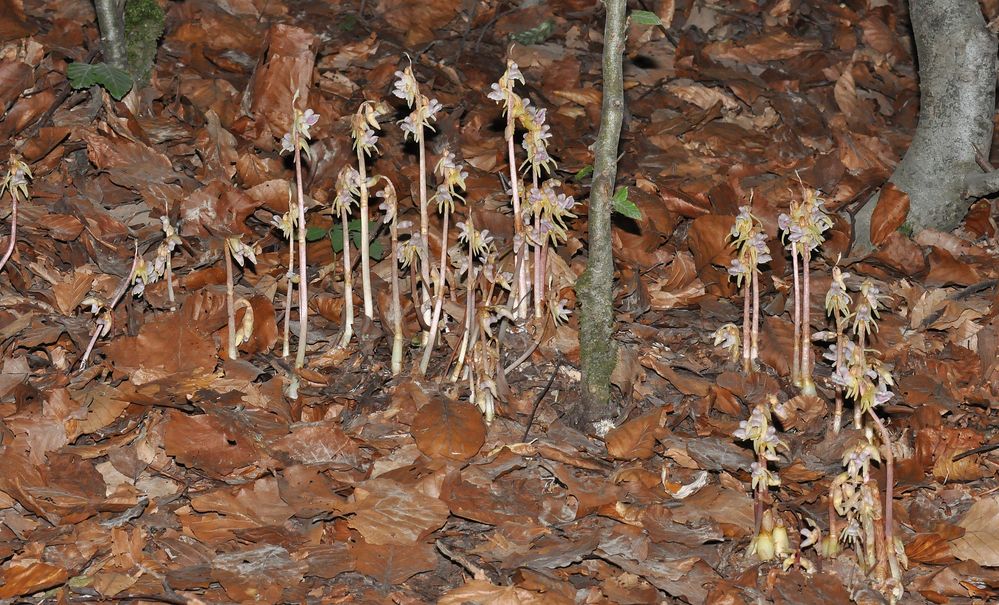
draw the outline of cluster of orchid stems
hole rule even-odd
[[[160,216],[164,237],[157,248],[152,262],[139,255],[131,280],[133,296],[138,297],[143,295],[147,286],[166,277],[168,300],[172,311],[176,309],[175,295],[173,290],[172,267],[171,257],[173,252],[182,241],[167,216]]]
[[[742,206],[729,235],[736,250],[736,256],[731,262],[728,273],[735,278],[737,285],[743,289],[743,314],[742,335],[740,340],[739,329],[733,324],[727,324],[718,329],[715,334],[715,343],[730,351],[733,363],[738,360],[741,347],[743,371],[747,374],[754,370],[758,358],[759,312],[759,266],[772,260],[767,243],[767,239],[761,223],[751,213],[751,206]]]
[[[811,321],[810,290],[810,265],[812,253],[824,242],[824,234],[833,224],[824,209],[824,203],[815,190],[807,189],[802,186],[803,194],[801,202],[792,201],[789,214],[783,213],[778,216],[778,226],[783,231],[784,239],[792,257],[793,287],[794,293],[792,383],[800,389],[802,394],[810,396],[817,395],[812,375]]]
[[[826,309],[835,319],[835,342],[823,356],[834,364],[831,380],[837,391],[837,414],[833,430],[838,430],[841,419],[842,399],[851,399],[854,405],[854,428],[861,429],[865,415],[870,420],[883,447],[885,472],[884,515],[880,514],[880,503],[875,485],[869,479],[870,460],[882,461],[879,450],[873,443],[873,429],[866,429],[867,441],[848,451],[843,461],[848,470],[833,481],[830,497],[830,534],[835,535],[836,515],[847,517],[847,525],[838,539],[854,544],[861,564],[868,571],[875,569],[889,584],[889,594],[894,600],[901,596],[901,567],[906,564],[904,550],[895,536],[893,515],[894,459],[889,432],[875,410],[892,398],[893,379],[890,372],[866,345],[870,335],[877,331],[881,295],[877,286],[868,277],[860,286],[856,303],[850,313],[851,299],[845,284],[849,275],[834,267],[832,285],[826,299]],[[855,342],[845,333],[848,322],[852,318],[851,332],[856,338]],[[873,522],[883,517],[883,527],[873,528]]]
[[[518,95],[515,91],[516,82],[525,83],[525,78],[515,62],[508,59],[506,70],[498,82],[492,85],[488,98],[502,104],[507,119],[504,134],[507,145],[512,202],[514,213],[514,286],[510,300],[514,318],[526,318],[529,298],[533,292],[533,309],[535,318],[542,318],[546,297],[546,277],[548,245],[556,246],[567,237],[565,221],[574,217],[571,210],[575,203],[572,197],[556,192],[559,182],[553,179],[540,183],[543,174],[551,174],[556,165],[547,148],[551,127],[546,123],[547,109],[530,105],[531,101]],[[530,166],[531,186],[528,190],[520,178],[515,147],[515,133],[518,123],[525,131],[521,145],[527,156],[521,167]],[[533,284],[529,284],[531,272],[531,261],[528,246],[533,252]]]
[[[86,368],[89,358],[98,339],[109,334],[113,325],[113,310],[133,282],[141,259],[138,252],[138,243],[136,242],[133,260],[128,273],[108,301],[97,295],[92,295],[81,301],[80,306],[89,307],[90,312],[96,317],[95,327],[87,346],[79,362],[79,369],[82,370]]]
[[[883,514],[875,483],[871,481],[869,470],[871,460],[881,463],[881,453],[873,443],[873,430],[867,429],[867,440],[852,448],[843,459],[847,470],[833,481],[829,502],[829,535],[824,537],[816,526],[801,531],[805,539],[793,554],[786,544],[786,531],[765,506],[769,488],[780,484],[777,474],[769,470],[768,462],[777,461],[776,450],[782,445],[772,424],[771,408],[777,417],[782,418],[782,406],[772,397],[769,405],[758,405],[733,435],[739,440],[751,440],[758,459],[751,467],[756,532],[749,551],[763,560],[784,556],[785,567],[796,564],[807,570],[812,565],[801,557],[801,550],[812,545],[821,556],[835,557],[842,542],[852,544],[865,571],[878,570],[893,601],[902,595],[901,569],[906,563],[901,543],[895,538],[892,510],[894,476],[890,434],[875,410],[891,398],[892,375],[866,347],[869,337],[876,331],[880,305],[880,291],[870,278],[861,283],[855,306],[845,283],[849,276],[837,265],[832,268],[832,281],[825,300],[826,311],[832,318],[835,331],[816,334],[815,339],[835,341],[824,356],[833,363],[832,383],[837,397],[832,431],[839,433],[845,399],[854,403],[854,428],[862,429],[864,416],[868,417],[883,446],[886,481]],[[779,215],[778,223],[792,258],[794,302],[794,339],[792,381],[804,395],[816,395],[812,374],[810,291],[809,267],[813,251],[824,242],[824,233],[833,225],[816,191],[803,189],[802,201],[791,203],[790,213]],[[759,265],[770,260],[764,232],[747,205],[741,208],[730,234],[737,253],[728,270],[742,289],[744,300],[742,331],[732,323],[721,326],[715,333],[715,344],[729,351],[732,363],[741,359],[745,373],[753,370],[758,353],[759,295],[758,286]],[[838,517],[846,517],[846,526],[840,531],[837,527]]]
[[[808,539],[801,546],[813,545],[823,557],[835,557],[839,552],[841,543],[849,545],[855,553],[859,566],[868,574],[872,573],[893,604],[903,595],[902,568],[908,565],[902,542],[895,538],[889,527],[877,522],[890,517],[890,502],[886,503],[884,516],[876,483],[870,474],[871,461],[881,462],[879,448],[875,445],[873,431],[867,429],[863,440],[859,441],[844,454],[843,464],[847,469],[835,478],[830,486],[829,503],[829,535],[823,538],[820,530],[814,527],[805,533]],[[839,516],[845,519],[842,529],[838,525]]]
[[[430,256],[428,179],[427,174],[426,130],[433,130],[431,123],[442,108],[440,102],[421,94],[411,63],[403,69],[395,73],[396,79],[392,94],[405,101],[412,112],[399,123],[406,139],[412,137],[418,145],[420,212],[419,239],[415,242],[421,246],[419,273],[422,279],[422,285],[419,289],[421,297],[418,307],[424,325],[429,324],[432,305],[435,298],[434,289],[434,282],[431,278],[433,261]],[[433,337],[427,333],[423,345],[433,347]],[[446,237],[441,244],[446,248]]]
[[[749,548],[749,555],[755,555],[762,561],[769,561],[775,558],[783,558],[791,552],[786,528],[780,516],[775,518],[772,511],[767,507],[770,488],[780,486],[780,479],[776,471],[771,471],[768,464],[779,461],[777,453],[778,448],[788,449],[786,445],[779,437],[773,422],[773,409],[778,405],[776,397],[771,396],[767,402],[756,405],[747,420],[740,421],[739,427],[732,435],[740,441],[751,441],[757,460],[751,464],[751,484],[754,496],[754,535]]]
[[[6,250],[0,260],[0,271],[3,268],[14,252],[16,240],[18,211],[18,203],[22,201],[26,202],[30,197],[28,187],[28,183],[32,176],[29,166],[17,155],[12,153],[9,158],[7,173],[0,182],[0,200],[5,193],[9,192],[12,202],[10,239]]]
[[[477,228],[470,208],[465,211],[465,220],[458,221],[456,242],[451,246],[451,215],[463,199],[468,174],[452,149],[444,144],[433,171],[437,184],[428,187],[426,135],[443,106],[421,92],[410,64],[398,72],[392,93],[405,101],[411,113],[399,123],[405,139],[411,138],[419,145],[419,226],[401,218],[395,187],[387,177],[369,174],[369,162],[378,150],[380,119],[391,109],[382,102],[364,101],[350,121],[358,167],[345,166],[338,175],[331,211],[343,228],[344,330],[338,346],[345,347],[352,337],[354,317],[352,269],[348,221],[354,206],[360,208],[360,259],[365,316],[373,316],[368,244],[369,200],[372,192],[381,199],[382,222],[388,225],[391,243],[391,281],[392,373],[402,372],[403,341],[400,270],[410,270],[409,287],[422,331],[422,351],[412,368],[417,375],[425,376],[441,333],[452,319],[463,333],[447,367],[452,382],[468,379],[470,401],[481,408],[488,421],[492,420],[499,391],[497,372],[509,371],[516,363],[502,367],[500,324],[526,318],[519,305],[533,289],[537,314],[547,306],[554,324],[566,322],[569,313],[564,302],[542,298],[548,250],[567,239],[567,221],[573,218],[574,199],[557,191],[559,183],[552,179],[541,181],[542,174],[555,169],[545,143],[550,136],[545,111],[512,93],[512,82],[524,78],[512,61],[499,84],[493,85],[492,99],[500,89],[503,100],[511,100],[506,113],[511,124],[520,123],[527,131],[523,143],[533,179],[524,205],[519,194],[526,188],[518,181],[514,184],[515,240],[513,274],[500,268],[501,254],[488,230]],[[441,216],[440,257],[431,257],[429,216],[432,205]],[[523,242],[529,242],[534,251],[534,288],[527,286],[525,277],[529,261]],[[295,226],[291,218],[274,219],[289,240]],[[512,146],[513,125],[507,135],[508,149]],[[511,155],[513,174],[517,172],[515,156]],[[520,287],[515,274],[526,282]]]
[[[294,107],[299,95],[297,89],[292,100],[293,117],[291,130],[283,135],[281,153],[292,153],[295,171],[295,189],[297,204],[297,217],[293,226],[297,225],[298,261],[297,283],[299,290],[298,306],[299,312],[299,331],[295,367],[300,368],[304,367],[308,325],[308,297],[307,264],[305,217],[306,213],[302,163],[302,151],[312,161],[312,152],[309,142],[311,138],[310,128],[318,122],[320,116],[308,107],[304,112]],[[234,325],[234,319],[230,316],[230,326]],[[234,309],[230,306],[230,315]],[[289,273],[289,281],[293,280]],[[290,300],[285,303],[290,306]]]

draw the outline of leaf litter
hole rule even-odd
[[[468,164],[465,216],[507,242],[515,231],[499,174],[505,169],[501,108],[485,97],[508,52],[524,71],[534,104],[549,107],[551,143],[568,194],[586,200],[586,179],[571,178],[589,164],[599,116],[602,13],[593,2],[570,0],[539,4],[380,1],[376,3],[190,2],[170,4],[151,86],[129,105],[93,90],[66,93],[66,63],[84,61],[99,43],[92,4],[73,0],[5,1],[0,12],[0,158],[16,147],[32,168],[31,199],[20,205],[16,247],[0,278],[0,416],[3,428],[0,455],[0,598],[22,602],[369,603],[812,603],[883,602],[851,556],[819,561],[813,573],[760,563],[745,553],[754,531],[750,449],[731,433],[772,394],[787,402],[774,502],[796,548],[810,522],[827,529],[829,487],[856,432],[830,433],[830,366],[817,363],[818,397],[798,395],[788,380],[792,352],[789,263],[776,253],[762,285],[761,372],[746,378],[710,340],[718,326],[739,319],[740,294],[726,271],[736,253],[726,238],[741,205],[750,198],[772,250],[780,250],[777,221],[804,184],[824,192],[828,211],[845,212],[882,186],[909,143],[919,113],[916,74],[904,3],[654,2],[667,29],[632,24],[625,58],[629,108],[618,180],[642,217],[615,219],[619,361],[612,429],[599,436],[570,429],[563,414],[579,393],[577,318],[540,332],[538,347],[498,385],[497,418],[488,426],[462,389],[443,380],[461,334],[448,329],[428,381],[390,375],[389,260],[371,267],[377,312],[348,350],[331,354],[344,318],[338,255],[324,238],[308,244],[314,320],[297,398],[286,397],[289,362],[279,357],[287,249],[268,225],[291,207],[293,168],[278,155],[296,93],[323,118],[312,129],[308,225],[328,232],[340,219],[320,211],[333,201],[337,173],[351,160],[350,119],[362,99],[386,98],[407,52],[418,80],[446,108],[430,141],[433,154],[447,140]],[[872,346],[891,368],[898,388],[887,409],[896,463],[895,515],[907,560],[904,603],[973,603],[999,599],[994,403],[999,389],[995,212],[990,200],[979,201],[956,233],[901,234],[908,199],[883,194],[874,219],[880,251],[867,259],[848,258],[849,225],[836,218],[813,270],[812,317],[819,317],[832,266],[842,255],[854,275],[873,278],[887,298]],[[182,244],[172,256],[175,294],[159,279],[105,312],[110,326],[86,369],[78,365],[95,327],[86,300],[108,301],[128,274],[135,247],[150,259],[164,237],[160,217],[178,225]],[[237,360],[226,359],[226,297],[220,238],[237,235],[259,248],[255,263],[240,270],[236,287],[254,321]],[[404,217],[418,214],[418,174],[401,132],[386,124],[375,166],[394,180]],[[586,264],[586,211],[578,209],[562,248],[550,254],[559,296],[573,306],[572,284]],[[419,310],[409,303],[401,309],[407,342],[421,333]],[[530,338],[509,333],[506,364],[530,348]]]

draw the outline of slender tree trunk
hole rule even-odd
[[[976,162],[976,147],[987,157],[991,146],[997,69],[997,38],[988,30],[977,0],[909,0],[910,15],[918,58],[920,89],[920,112],[918,126],[910,146],[889,180],[911,198],[907,224],[915,233],[925,228],[949,230],[957,226],[966,214],[975,198],[999,191],[999,171],[985,172]],[[871,249],[870,230],[874,199],[857,213],[855,221],[855,252],[864,253]]]
[[[100,31],[103,56],[105,61],[114,67],[121,69],[126,69],[126,56],[124,18],[124,0],[95,0],[95,7]]]
[[[611,400],[610,378],[616,364],[616,348],[613,341],[613,251],[611,241],[611,202],[616,179],[618,148],[624,112],[622,61],[626,35],[626,0],[604,0],[606,8],[603,59],[603,95],[600,127],[595,145],[594,177],[590,195],[588,219],[589,233],[587,268],[576,285],[580,304],[580,346],[583,392],[572,422],[584,428],[599,417],[608,414]]]

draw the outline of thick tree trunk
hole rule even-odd
[[[600,127],[594,149],[594,176],[590,196],[588,218],[589,232],[587,269],[576,285],[580,305],[580,349],[583,385],[582,397],[572,415],[572,420],[578,427],[590,429],[590,422],[609,414],[611,397],[610,378],[616,364],[616,348],[613,342],[613,253],[611,241],[611,203],[616,177],[618,149],[624,109],[622,62],[626,33],[626,0],[605,0],[606,9],[603,57],[603,95]]]
[[[910,197],[910,210],[907,224],[915,232],[925,228],[951,230],[961,222],[975,197],[999,191],[999,175],[984,172],[976,162],[976,147],[987,155],[991,146],[997,70],[997,38],[988,30],[976,0],[910,0],[910,14],[917,52],[920,83],[920,115],[916,132],[909,149],[889,180]],[[855,221],[855,252],[864,253],[870,250],[870,225],[876,197],[858,212]]]

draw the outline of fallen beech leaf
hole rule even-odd
[[[951,551],[955,557],[961,560],[972,560],[983,566],[999,566],[999,524],[995,523],[999,515],[999,496],[993,495],[975,502],[958,524],[965,529],[965,535],[950,541]]]
[[[428,456],[439,456],[461,461],[470,460],[479,450],[485,442],[486,428],[481,413],[475,406],[444,397],[437,397],[421,408],[417,413],[412,423],[411,432],[421,452]]]
[[[349,525],[358,530],[369,544],[382,545],[412,545],[444,525],[450,512],[447,505],[439,499],[427,496],[391,480],[378,478],[365,482],[356,488],[354,493],[356,500],[354,509],[355,515],[349,521]]]
[[[116,371],[127,374],[134,385],[139,385],[168,376],[175,380],[179,376],[196,376],[209,374],[216,365],[216,349],[210,335],[196,330],[189,322],[178,322],[175,315],[144,324],[136,337],[119,338],[107,345],[108,358],[114,363]]]
[[[437,605],[465,605],[465,603],[477,603],[481,605],[555,605],[563,602],[558,595],[549,593],[541,594],[513,586],[497,586],[486,580],[470,580],[463,585],[448,592],[437,601]]]
[[[279,495],[278,479],[268,475],[251,483],[233,487],[225,487],[193,497],[190,502],[192,508],[199,512],[218,512],[230,517],[250,520],[262,526],[268,525],[279,526],[293,516],[294,511]]]
[[[981,276],[974,266],[956,258],[946,249],[932,246],[927,259],[931,268],[925,278],[925,286],[948,286],[952,285],[967,286],[981,281]]]
[[[253,549],[219,554],[211,562],[211,578],[220,583],[229,597],[240,602],[273,603],[280,602],[283,589],[301,582],[307,567],[307,562],[293,560],[286,548],[272,544],[266,544]]]
[[[950,545],[945,537],[937,532],[916,535],[914,539],[905,545],[905,554],[911,563],[947,564],[955,561]]]
[[[434,30],[444,27],[455,17],[459,10],[460,4],[458,0],[437,0],[433,2],[427,2],[423,0],[380,0],[378,4],[378,11],[391,26],[405,33],[406,46],[413,48],[420,46],[435,38]]]
[[[910,201],[908,194],[897,188],[894,184],[889,182],[883,188],[873,212],[870,228],[870,238],[873,245],[879,246],[886,241],[889,235],[903,225],[909,213]]]
[[[337,421],[325,421],[316,423],[302,424],[295,426],[290,434],[271,444],[275,451],[283,454],[296,463],[314,465],[334,465],[350,467],[360,467],[359,447],[342,429]]]
[[[0,588],[0,598],[9,598],[36,593],[51,587],[60,585],[66,582],[68,575],[67,571],[59,567],[40,562],[35,562],[25,566],[13,565],[4,570],[2,576],[4,583]]]
[[[928,266],[921,247],[897,230],[888,233],[884,242],[878,248],[871,258],[881,262],[903,275],[916,276],[924,272]]]
[[[660,407],[647,414],[631,420],[612,430],[605,436],[605,442],[608,452],[612,457],[625,460],[648,459],[655,453],[656,437],[663,432],[662,422],[663,408]]]
[[[182,464],[200,469],[212,476],[222,478],[238,468],[252,464],[258,460],[258,453],[249,436],[230,433],[219,419],[210,415],[189,416],[171,409],[167,414],[163,437],[166,453]]]
[[[416,574],[433,570],[438,564],[437,553],[431,545],[422,543],[400,548],[395,545],[379,545],[361,542],[353,546],[357,572],[371,577],[388,586],[401,584]]]
[[[79,413],[66,420],[66,432],[72,441],[78,436],[95,432],[111,424],[130,404],[126,397],[113,387],[99,383],[90,386],[82,395],[86,405],[86,412],[81,418]]]

